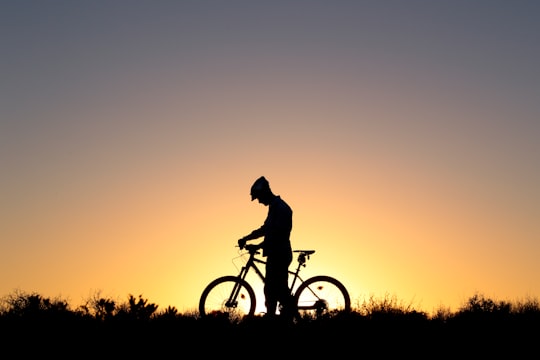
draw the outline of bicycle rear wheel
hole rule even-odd
[[[231,320],[240,320],[247,315],[251,316],[255,314],[256,300],[255,293],[252,287],[244,280],[235,276],[223,276],[212,281],[204,290],[200,298],[199,305],[199,312],[201,317],[214,316],[225,316]]]
[[[350,297],[348,291],[342,283],[333,277],[321,275],[310,278],[303,282],[298,288],[294,296],[299,316],[304,317],[306,316],[315,318],[325,315],[331,315],[340,312],[346,312],[350,311]]]

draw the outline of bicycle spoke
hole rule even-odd
[[[317,317],[326,314],[332,314],[341,311],[346,311],[350,310],[350,299],[347,291],[341,283],[335,279],[325,276],[319,276],[307,280],[299,287],[296,296],[298,309],[301,314]]]
[[[237,320],[242,318],[247,315],[253,315],[255,307],[255,296],[252,288],[244,281],[240,280],[233,276],[225,276],[214,281],[207,286],[202,295],[200,300],[199,309],[201,316],[211,316],[216,317],[221,316],[225,316],[232,320]]]

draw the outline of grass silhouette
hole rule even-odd
[[[46,298],[38,294],[17,291],[0,299],[0,325],[2,349],[8,354],[12,351],[19,356],[44,356],[48,354],[57,358],[87,356],[153,357],[184,357],[242,354],[247,357],[256,354],[283,356],[349,356],[375,354],[380,357],[411,355],[416,357],[435,358],[446,356],[474,357],[499,356],[521,357],[536,352],[540,331],[540,305],[537,299],[512,302],[494,300],[475,293],[455,313],[443,308],[430,315],[399,302],[395,297],[371,298],[356,306],[349,313],[334,313],[321,318],[302,317],[294,323],[271,322],[260,316],[234,320],[218,315],[201,318],[197,312],[180,313],[175,307],[160,308],[141,296],[129,295],[127,301],[121,302],[95,295],[73,310],[66,300]]]

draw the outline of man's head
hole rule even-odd
[[[272,191],[271,191],[268,180],[263,176],[261,176],[255,181],[251,187],[251,191],[250,192],[252,201],[258,199],[260,203],[266,204],[273,195]]]

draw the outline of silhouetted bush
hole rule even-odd
[[[415,309],[412,305],[400,303],[395,297],[371,298],[347,313],[337,312],[320,318],[302,317],[293,324],[267,320],[260,315],[233,321],[222,315],[201,318],[197,312],[180,314],[174,306],[162,309],[140,296],[129,295],[127,301],[123,302],[95,295],[74,311],[65,300],[47,298],[35,293],[16,292],[0,299],[0,327],[4,348],[15,347],[18,354],[31,356],[38,349],[41,357],[46,351],[57,355],[75,348],[84,349],[86,354],[99,356],[106,352],[111,356],[135,356],[164,354],[181,351],[204,341],[204,346],[198,349],[200,356],[220,354],[220,349],[234,345],[247,351],[260,351],[265,337],[294,347],[296,355],[322,355],[328,350],[334,355],[382,344],[377,356],[402,355],[406,353],[418,356],[459,355],[466,347],[469,355],[490,353],[497,355],[512,348],[514,358],[521,350],[532,349],[536,344],[540,329],[540,305],[537,299],[528,299],[514,303],[498,301],[476,294],[469,298],[457,312],[442,308],[431,316]],[[280,347],[264,350],[269,356],[273,352],[278,355]],[[306,344],[302,350],[296,347]]]

